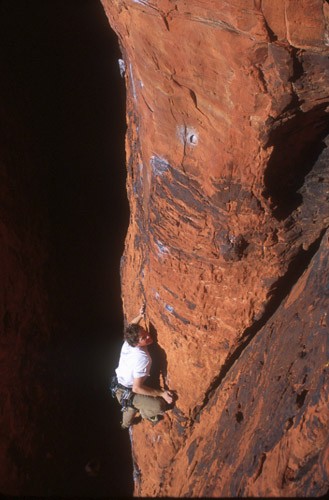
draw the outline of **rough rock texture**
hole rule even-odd
[[[126,317],[131,318],[145,297],[148,319],[167,358],[166,383],[179,394],[176,406],[156,428],[143,423],[133,428],[133,451],[135,462],[135,494],[156,496],[319,495],[328,491],[328,360],[326,351],[328,294],[327,283],[328,235],[328,151],[327,147],[329,90],[328,2],[317,0],[230,0],[102,0],[109,21],[121,41],[128,95],[127,106],[128,131],[126,140],[129,195],[131,218],[122,265],[123,298]]]

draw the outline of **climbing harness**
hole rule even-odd
[[[122,407],[121,411],[127,411],[129,407],[130,407],[134,408],[132,399],[133,401],[134,394],[133,394],[131,389],[127,388],[125,388],[124,390],[123,388],[123,393],[120,400],[120,403]]]
[[[118,388],[118,383],[117,376],[115,375],[111,377],[110,386],[110,391],[113,398],[117,397],[116,396],[116,392]]]
[[[129,407],[134,407],[133,405],[133,401],[134,393],[133,393],[131,388],[128,388],[118,383],[117,376],[115,375],[111,377],[110,390],[113,398],[116,398],[116,394],[118,390],[122,391],[122,393],[120,399],[120,403],[122,407],[121,411],[127,411]]]

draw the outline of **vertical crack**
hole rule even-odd
[[[260,464],[254,480],[254,483],[257,480],[262,473],[263,468],[265,461],[267,457],[266,458],[266,453],[262,453],[260,461]]]
[[[131,426],[129,429],[129,435],[131,446],[131,451],[133,466],[133,479],[135,487],[134,497],[135,496],[139,496],[141,488],[141,471],[139,468],[135,455],[133,441],[133,431]]]

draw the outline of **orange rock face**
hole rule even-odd
[[[325,351],[327,295],[326,287],[328,244],[328,152],[326,140],[328,132],[328,4],[321,0],[241,1],[102,0],[109,22],[118,35],[122,48],[128,94],[127,105],[128,134],[126,138],[128,182],[131,218],[122,265],[123,302],[126,315],[131,318],[145,298],[148,319],[167,358],[165,382],[179,394],[176,406],[154,429],[143,423],[133,429],[136,495],[173,496],[320,495],[328,490],[328,412],[327,359]]]

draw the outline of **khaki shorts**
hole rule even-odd
[[[132,423],[132,422],[138,410],[143,419],[148,419],[164,413],[167,407],[166,403],[164,399],[160,397],[149,396],[137,394],[134,394],[132,401],[133,407],[128,407],[128,409],[123,412],[123,421],[122,423],[123,427],[129,427]],[[118,389],[116,393],[117,400],[120,404],[121,398],[124,391],[122,389]]]

